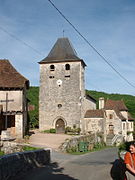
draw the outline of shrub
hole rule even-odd
[[[33,147],[29,146],[23,146],[23,151],[30,151],[40,149],[40,148]]]
[[[43,133],[50,133],[50,130],[44,130]]]
[[[50,131],[50,133],[56,133],[56,129],[51,128]]]
[[[78,152],[78,147],[76,146],[72,146],[74,147],[71,147],[66,150],[68,154],[69,153]]]
[[[0,156],[3,156],[4,154],[4,152],[2,151],[0,151]]]
[[[65,129],[65,133],[71,132],[71,127],[67,126]]]
[[[65,133],[68,134],[75,135],[76,134],[80,134],[81,130],[80,128],[75,128],[75,125],[74,128],[72,128],[68,126],[67,126],[65,130]]]

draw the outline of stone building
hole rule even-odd
[[[134,123],[134,119],[131,116],[126,106],[122,100],[111,100],[109,99],[105,101],[104,98],[100,98],[99,101],[99,109],[97,110],[88,110],[85,115],[85,129],[87,133],[99,133],[99,132],[104,134],[104,140],[105,142],[109,141],[112,143],[113,143],[118,140],[121,141],[124,139],[124,140],[129,141],[133,140]]]
[[[96,109],[96,100],[91,97],[85,95],[85,90],[84,73],[86,65],[84,61],[78,57],[76,52],[68,38],[59,38],[55,44],[46,58],[39,62],[40,66],[40,82],[39,105],[39,129],[42,130],[53,128],[55,128],[58,133],[62,133],[66,130],[64,128],[68,126],[72,128],[74,127],[81,128],[82,132],[85,130],[83,122],[84,118],[84,115],[88,109]]]
[[[8,60],[0,60],[0,105],[2,114],[0,117],[0,134],[2,130],[6,130],[10,131],[11,135],[17,137],[17,138],[21,138],[25,135],[26,131],[27,121],[27,104],[26,91],[29,87],[29,82],[26,78],[16,71],[16,69],[12,66]]]

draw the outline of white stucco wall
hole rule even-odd
[[[0,91],[0,100],[6,100],[6,93],[8,93],[8,100],[13,100],[13,102],[8,102],[8,111],[23,111],[22,100],[22,90],[13,90],[15,91],[11,90],[13,91]],[[3,111],[5,112],[6,107],[6,103],[4,102],[0,102],[1,105],[2,103],[3,107]]]
[[[127,120],[128,118],[128,112],[126,111],[121,111],[122,116],[126,118]]]
[[[21,114],[19,115],[15,115],[15,124],[16,132],[16,136],[19,138],[23,138],[23,115]]]

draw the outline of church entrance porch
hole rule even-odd
[[[65,124],[63,120],[62,119],[58,119],[56,122],[55,126],[56,132],[57,133],[65,133]]]

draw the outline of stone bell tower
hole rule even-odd
[[[39,129],[42,130],[53,128],[55,128],[58,133],[63,133],[66,127],[68,126],[72,128],[76,126],[76,128],[81,126],[82,109],[82,99],[85,95],[84,80],[84,75],[85,65],[84,61],[77,56],[77,54],[68,38],[59,38],[55,44],[46,58],[39,62],[40,66],[40,83],[39,106]]]

